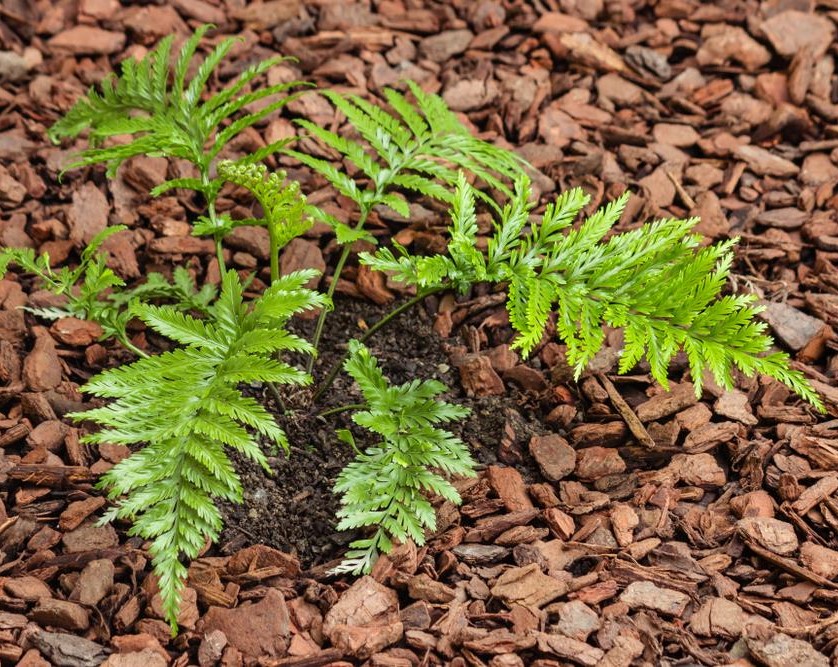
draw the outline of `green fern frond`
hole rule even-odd
[[[508,291],[507,308],[511,325],[518,334],[512,346],[528,355],[541,341],[551,314],[556,313],[556,333],[567,345],[566,357],[578,377],[604,343],[603,325],[624,329],[624,346],[618,370],[625,373],[645,357],[655,380],[666,387],[670,361],[680,350],[686,352],[697,394],[701,392],[703,373],[709,370],[721,386],[732,387],[734,367],[749,376],[759,372],[778,379],[821,411],[823,403],[801,373],[789,369],[785,354],[767,354],[772,344],[750,296],[719,296],[727,283],[736,239],[701,248],[701,238],[691,232],[698,219],[656,221],[604,240],[624,211],[627,194],[597,211],[575,229],[567,230],[589,199],[579,188],[560,195],[528,229],[529,189],[526,179],[517,181],[515,198],[504,207],[489,243],[486,261],[475,253],[474,201],[469,184],[460,176],[451,211],[449,256],[414,257],[398,246],[398,258],[388,247],[360,255],[361,262],[381,271],[393,272],[398,280],[424,288],[465,287],[481,281],[506,283]]]
[[[204,58],[195,63],[199,44],[213,26],[205,25],[198,28],[182,47],[172,68],[170,61],[173,37],[169,36],[161,40],[157,47],[141,60],[126,59],[122,63],[120,76],[107,77],[97,91],[94,87],[60,120],[49,129],[49,136],[55,142],[65,137],[76,137],[87,129],[90,145],[69,168],[100,163],[106,163],[111,176],[125,160],[138,155],[156,155],[189,160],[207,174],[212,161],[229,142],[243,131],[286,104],[293,98],[284,94],[303,83],[291,82],[244,92],[254,79],[286,59],[276,57],[249,67],[223,89],[205,100],[207,85],[220,64],[241,38],[225,38]],[[182,178],[175,187],[192,187],[201,191],[212,201],[211,185],[205,179],[201,183]],[[247,105],[277,97],[258,111],[240,114]],[[119,135],[131,135],[131,141],[103,147],[105,140]],[[286,142],[271,144],[270,150],[275,151],[285,146]],[[267,149],[262,149],[262,158],[268,155]],[[196,72],[188,79],[189,70]]]
[[[411,539],[420,545],[425,543],[425,532],[436,527],[435,513],[425,494],[437,494],[454,503],[461,502],[458,493],[445,476],[473,476],[475,464],[466,446],[459,439],[434,425],[467,417],[468,409],[436,399],[446,388],[441,382],[416,380],[397,386],[390,385],[367,348],[353,340],[350,344],[350,356],[344,366],[360,387],[367,409],[353,414],[353,421],[381,437],[383,441],[361,453],[338,476],[333,490],[341,496],[338,530],[376,527],[372,536],[353,541],[344,562],[332,572],[357,574],[369,572],[378,555],[391,551],[394,540],[403,541]]]
[[[108,405],[73,415],[77,419],[94,422],[103,428],[85,439],[92,443],[118,443],[144,447],[106,473],[99,484],[115,503],[106,518],[131,520],[131,533],[152,541],[151,552],[167,619],[175,629],[187,569],[182,560],[195,558],[207,539],[216,539],[222,526],[215,500],[241,501],[241,483],[224,449],[231,448],[267,468],[267,463],[254,434],[262,434],[287,450],[285,435],[267,411],[253,399],[241,395],[237,387],[242,382],[306,383],[311,379],[305,373],[273,359],[286,342],[289,349],[311,352],[310,345],[289,333],[284,326],[294,313],[310,308],[326,306],[324,297],[303,287],[313,272],[292,273],[271,286],[251,304],[243,302],[243,288],[235,271],[224,274],[221,291],[206,320],[199,320],[170,306],[138,305],[134,311],[146,324],[184,347],[107,371],[91,379],[82,391],[112,400]]]
[[[296,121],[309,133],[357,167],[370,184],[362,189],[355,181],[326,161],[295,151],[287,151],[305,164],[320,173],[342,194],[354,200],[363,212],[381,203],[406,216],[404,205],[390,197],[396,187],[410,190],[444,201],[452,200],[448,186],[455,186],[459,177],[458,168],[478,176],[488,185],[511,197],[514,191],[508,186],[523,174],[524,161],[512,153],[476,138],[466,129],[438,96],[425,93],[416,85],[408,82],[416,101],[413,105],[398,91],[386,88],[384,95],[395,113],[391,113],[358,96],[345,96],[329,91],[322,93],[340,110],[360,136],[364,143],[348,139],[305,120]]]

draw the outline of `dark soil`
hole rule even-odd
[[[310,392],[296,392],[282,398],[286,408],[281,408],[266,387],[261,393],[262,398],[272,409],[292,444],[289,456],[274,452],[268,457],[274,473],[269,475],[257,464],[238,456],[233,456],[245,490],[242,505],[224,505],[225,528],[220,542],[222,553],[231,553],[250,544],[265,544],[298,556],[304,569],[338,559],[357,534],[335,531],[338,497],[331,491],[335,478],[354,455],[351,448],[336,438],[335,431],[340,428],[351,428],[360,447],[373,444],[370,433],[352,424],[350,411],[321,417],[317,414],[331,408],[357,403],[362,399],[350,376],[341,372],[317,406],[300,405],[309,401]],[[467,398],[459,388],[457,374],[443,348],[443,340],[431,329],[431,318],[424,307],[418,306],[402,314],[368,341],[368,345],[391,383],[398,384],[417,378],[439,380],[450,388],[446,398],[468,407],[472,412],[467,420],[449,427],[469,445],[478,462],[485,465],[497,463],[497,453],[507,420],[514,422],[516,439],[523,446],[529,433],[542,432],[535,421],[529,422],[516,410],[517,402],[507,397]],[[315,367],[315,376],[319,381],[341,357],[349,339],[364,334],[359,322],[372,324],[392,309],[366,301],[338,298],[328,318],[321,346],[323,352]],[[310,338],[313,321],[297,320],[293,329]],[[528,459],[521,468],[527,478],[537,478],[536,468]]]

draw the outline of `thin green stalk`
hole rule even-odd
[[[127,349],[135,354],[141,358],[149,358],[150,355],[134,345],[128,338],[127,335],[121,334],[118,337],[119,342]]]
[[[223,275],[226,271],[226,264],[223,255],[223,248],[221,239],[215,236],[215,244],[216,256],[219,267],[219,272]]]
[[[309,374],[312,373],[316,352],[317,352],[328,312],[324,307],[321,312],[317,321],[313,338],[312,343],[315,353],[309,358],[306,369]],[[351,249],[351,244],[344,245],[344,247],[334,271],[331,283],[327,292],[328,299],[331,302],[335,292],[341,272],[348,259]],[[366,221],[370,209],[366,207],[362,207],[358,223],[356,224],[355,229],[361,229]]]
[[[342,406],[335,407],[321,412],[316,415],[316,417],[320,418],[339,413],[352,410],[358,410],[366,408],[368,406],[358,403],[360,404],[350,404]]]
[[[399,315],[411,308],[425,298],[431,295],[445,290],[447,286],[437,286],[418,293],[384,316],[368,328],[363,335],[357,339],[360,343],[364,343],[378,331]],[[317,401],[325,391],[329,388],[339,372],[348,356],[347,350],[337,362],[333,364],[329,372],[313,396],[313,401]]]
[[[217,226],[217,214],[215,204],[215,200],[210,198],[206,191],[209,189],[210,181],[208,173],[209,167],[204,167],[203,165],[199,165],[201,173],[201,179],[202,183],[205,187],[203,194],[207,202],[207,211],[210,219],[214,226]],[[222,240],[220,236],[214,235],[216,255],[219,266],[219,270],[222,276],[226,271],[226,264],[223,257],[223,251]]]
[[[269,247],[270,259],[270,271],[271,283],[276,282],[279,278],[279,240],[274,226],[269,223],[268,226],[270,249]]]

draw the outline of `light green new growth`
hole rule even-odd
[[[145,446],[104,474],[100,483],[115,504],[107,513],[104,520],[127,519],[133,522],[129,533],[152,541],[151,552],[167,619],[175,629],[186,569],[180,558],[194,559],[208,540],[216,540],[223,521],[214,499],[241,502],[242,486],[225,450],[229,447],[269,469],[254,433],[261,434],[287,449],[286,436],[271,416],[255,399],[243,396],[237,388],[242,383],[305,384],[311,380],[307,374],[275,359],[277,352],[311,352],[310,344],[287,331],[286,323],[294,313],[326,305],[325,297],[303,287],[317,272],[300,271],[281,278],[250,304],[243,303],[241,283],[235,271],[224,274],[221,293],[205,321],[197,319],[168,306],[137,305],[135,312],[151,329],[180,343],[184,347],[104,372],[87,382],[82,391],[111,400],[108,405],[72,415],[76,419],[98,423],[103,429],[85,438],[88,443],[112,443]]]
[[[448,284],[461,289],[480,281],[508,283],[508,313],[518,336],[513,345],[528,354],[541,340],[551,313],[556,312],[556,331],[567,346],[567,358],[578,376],[604,343],[603,325],[622,328],[625,340],[619,368],[624,374],[645,356],[654,378],[666,388],[668,364],[680,349],[687,355],[696,392],[700,394],[705,370],[709,370],[721,387],[733,387],[733,367],[749,376],[759,372],[777,379],[822,411],[822,400],[801,373],[790,369],[786,353],[769,351],[773,340],[765,334],[767,324],[755,318],[762,308],[754,304],[755,295],[719,296],[728,279],[736,239],[701,248],[701,237],[690,232],[698,220],[660,220],[603,240],[622,214],[627,194],[597,211],[576,229],[567,231],[590,198],[579,188],[563,193],[548,207],[539,221],[526,230],[530,209],[528,183],[519,180],[515,199],[503,209],[486,257],[475,250],[476,230],[473,190],[461,175],[451,210],[451,239],[449,256],[412,257],[402,249],[398,258],[388,248],[360,255],[361,261],[378,270],[394,272],[395,279],[425,288]]]
[[[212,96],[205,91],[212,75],[240,38],[225,38],[202,60],[195,62],[195,54],[202,39],[213,26],[203,24],[183,45],[174,63],[170,65],[173,35],[162,39],[156,48],[138,62],[130,58],[123,61],[121,77],[110,76],[101,83],[101,93],[92,88],[66,115],[50,128],[49,135],[54,142],[66,137],[75,137],[88,129],[90,145],[69,168],[100,163],[107,164],[109,176],[113,176],[123,161],[135,156],[144,155],[186,159],[197,167],[200,176],[167,180],[152,189],[154,197],[174,188],[191,189],[202,193],[207,202],[208,214],[199,225],[201,233],[214,237],[220,267],[224,267],[220,241],[231,227],[229,220],[215,212],[215,202],[224,180],[212,176],[214,162],[226,145],[243,131],[266,118],[296,97],[292,95],[269,101],[257,111],[247,112],[246,107],[284,94],[291,89],[305,84],[296,81],[267,86],[246,92],[251,82],[274,66],[288,59],[280,57],[271,58],[246,68],[237,78]],[[289,144],[291,139],[281,139],[237,160],[237,164],[255,164]],[[126,143],[104,144],[108,138],[125,135],[133,137]],[[195,73],[190,79],[188,75],[193,68]]]
[[[460,439],[434,425],[465,419],[469,410],[437,399],[447,388],[441,382],[416,380],[397,386],[390,385],[367,348],[355,341],[350,341],[350,356],[344,368],[358,382],[368,409],[353,414],[353,421],[381,437],[381,441],[356,457],[339,475],[334,488],[336,493],[342,494],[338,531],[370,527],[376,529],[372,535],[352,542],[344,562],[333,572],[358,574],[369,572],[379,553],[388,553],[392,548],[394,538],[402,542],[410,538],[418,545],[425,544],[425,530],[433,531],[436,525],[435,512],[425,494],[436,494],[458,505],[460,497],[453,485],[443,476],[474,476],[474,462],[467,448]]]
[[[446,185],[457,183],[458,168],[470,172],[506,195],[512,195],[506,183],[522,173],[524,162],[513,153],[474,137],[449,109],[440,97],[425,92],[414,82],[406,82],[417,101],[413,105],[398,90],[384,89],[385,96],[395,115],[356,95],[346,96],[330,91],[321,92],[344,114],[365,143],[342,137],[307,120],[300,119],[296,122],[359,169],[363,178],[368,179],[366,186],[361,187],[357,180],[323,160],[292,150],[286,151],[325,177],[342,194],[354,201],[363,213],[380,204],[388,206],[404,217],[409,217],[410,213],[406,200],[395,193],[399,189],[412,191],[443,201],[451,201],[451,191]]]
[[[173,36],[162,39],[156,48],[140,61],[129,58],[122,62],[120,77],[110,76],[103,80],[100,93],[93,88],[60,120],[49,129],[49,136],[54,142],[64,137],[74,137],[88,129],[91,144],[72,167],[106,162],[111,176],[123,161],[133,156],[150,155],[187,159],[207,173],[212,161],[229,142],[243,131],[286,104],[292,98],[286,97],[271,102],[255,112],[241,115],[226,126],[222,125],[248,106],[261,100],[281,94],[301,84],[293,82],[263,87],[251,92],[244,91],[254,79],[285,59],[280,57],[272,58],[247,68],[231,83],[205,100],[205,91],[211,76],[240,38],[225,38],[200,62],[194,63],[196,51],[203,37],[213,26],[204,24],[183,45],[172,68],[170,64]],[[175,179],[155,188],[157,193],[175,187],[205,191],[208,184],[197,179]],[[288,143],[284,140],[270,145],[247,157],[246,162],[257,162]],[[121,135],[132,135],[131,142],[102,146],[105,139]],[[196,71],[190,80],[187,76],[191,68]]]
[[[308,217],[305,197],[301,194],[299,183],[295,181],[285,185],[285,172],[268,173],[266,165],[260,164],[239,164],[228,161],[221,161],[217,167],[220,178],[247,189],[259,203],[263,210],[263,218],[237,221],[236,225],[257,225],[266,227],[269,233],[271,278],[273,282],[279,278],[279,250],[291,240],[307,231],[313,222]]]

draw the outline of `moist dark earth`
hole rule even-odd
[[[290,455],[270,451],[271,476],[250,460],[234,457],[245,490],[243,505],[224,504],[225,527],[220,542],[222,553],[231,553],[249,544],[266,544],[297,556],[304,568],[317,566],[340,558],[348,543],[357,537],[356,533],[337,532],[335,515],[340,503],[331,488],[340,470],[355,456],[350,447],[336,438],[335,428],[350,428],[361,448],[374,444],[373,435],[351,423],[350,412],[318,417],[318,413],[333,408],[357,403],[363,399],[348,374],[341,372],[316,406],[309,406],[310,392],[297,390],[290,396],[284,396],[285,409],[279,408],[271,392],[266,387],[258,394],[272,410],[288,436]],[[534,415],[530,423],[516,410],[510,410],[515,401],[490,397],[468,399],[459,387],[457,374],[443,348],[445,341],[432,331],[432,319],[422,303],[400,315],[371,337],[367,345],[392,383],[399,384],[418,378],[439,380],[450,388],[443,397],[471,409],[470,418],[447,427],[470,446],[473,455],[480,464],[495,464],[506,418],[513,413],[523,427],[519,434],[542,432]],[[327,320],[321,345],[323,351],[314,368],[315,387],[345,350],[347,339],[364,334],[360,323],[371,324],[390,311],[369,302],[339,296]],[[291,328],[302,336],[311,336],[313,322],[297,318]],[[536,477],[535,468],[529,459],[522,468],[530,477]]]

